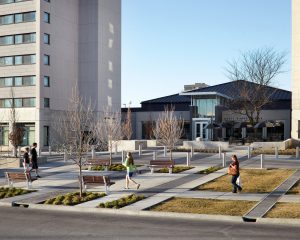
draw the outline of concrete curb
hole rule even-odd
[[[296,226],[300,226],[300,219],[296,219],[280,218],[257,218],[256,221],[257,222],[261,224],[274,224],[283,225],[292,226],[290,225]]]
[[[3,207],[12,207],[12,203],[10,202],[0,202],[0,206]]]
[[[228,221],[233,222],[242,223],[243,221],[242,217],[236,216],[215,215],[197,214],[178,213],[168,212],[163,212],[141,211],[126,210],[118,209],[112,209],[90,208],[86,208],[67,206],[42,205],[42,204],[30,204],[28,208],[34,209],[52,211],[57,211],[76,212],[85,213],[108,214],[124,215],[131,216],[150,217],[154,217],[159,218],[163,217],[166,218],[194,220],[220,221]]]

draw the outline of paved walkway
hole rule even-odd
[[[91,201],[73,207],[76,208],[93,208],[102,203],[118,199],[133,193],[143,194],[148,198],[123,208],[119,210],[130,210],[137,211],[144,210],[163,201],[165,201],[173,197],[194,198],[199,198],[227,200],[243,200],[263,202],[268,199],[268,194],[257,194],[245,193],[237,194],[222,192],[198,191],[191,190],[200,185],[213,180],[227,174],[227,167],[213,173],[206,175],[196,173],[211,166],[221,165],[222,161],[217,154],[211,154],[195,153],[191,163],[194,168],[179,174],[167,174],[157,173],[151,174],[148,172],[135,176],[135,180],[142,185],[138,191],[134,188],[127,190],[123,190],[125,183],[124,179],[125,173],[107,172],[102,172],[97,174],[108,174],[116,183],[110,187],[111,194],[102,198]],[[50,162],[41,167],[41,172],[42,178],[33,182],[33,188],[39,191],[28,194],[0,200],[0,203],[16,203],[27,204],[38,203],[44,201],[50,197],[60,194],[64,194],[73,191],[78,191],[78,167],[68,162],[66,163],[59,159],[52,158]],[[237,154],[241,162],[241,167],[252,167],[257,168],[261,166],[257,156],[248,160],[246,156],[246,149],[236,150],[226,153],[228,166],[231,154]],[[277,166],[280,168],[289,168],[290,165],[294,168],[300,168],[300,161],[295,161],[283,159],[270,159],[266,160],[266,166]],[[300,197],[293,195],[274,194],[272,205],[278,201],[287,202],[300,202]],[[299,179],[300,175],[300,171],[297,171],[295,178],[277,191],[285,191]],[[175,153],[177,163],[186,164],[186,153]],[[148,154],[139,159],[136,155],[136,164],[149,163],[149,158],[153,156]],[[89,191],[104,191],[103,187],[89,189]],[[25,187],[26,183],[16,183],[15,187]],[[263,216],[256,213],[256,215],[248,215],[252,217],[256,217]],[[0,177],[0,183],[4,183],[4,179]],[[122,158],[118,155],[117,162]],[[263,210],[256,210],[256,212],[262,212]],[[84,174],[91,174],[89,171]]]

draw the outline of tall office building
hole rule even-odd
[[[296,139],[300,139],[300,0],[292,0],[292,130],[291,134],[292,138]]]
[[[58,111],[64,111],[67,107],[72,89],[77,83],[81,96],[92,99],[97,111],[101,111],[104,107],[109,106],[119,109],[121,108],[121,0],[0,0],[0,146],[8,146],[9,142],[8,137],[10,125],[9,119],[12,100],[17,112],[17,121],[26,129],[22,145],[28,145],[35,141],[41,146],[47,146],[49,142],[49,134],[51,134],[51,121],[53,115]]]

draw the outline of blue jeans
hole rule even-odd
[[[238,185],[236,183],[237,179],[239,176],[239,174],[235,175],[233,175],[231,181],[231,182],[233,186],[233,192],[237,192],[237,190],[241,190],[242,188]]]

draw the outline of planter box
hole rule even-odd
[[[214,141],[183,141],[183,147],[187,148],[191,148],[193,146],[194,149],[218,149],[220,145],[223,150],[228,150],[229,148],[229,144],[228,142]]]
[[[134,151],[139,150],[139,145],[141,145],[143,150],[144,149],[147,148],[147,140],[121,140],[116,143],[118,144],[113,144],[113,152],[115,152],[115,150],[120,151]],[[114,148],[116,147],[117,149]]]

